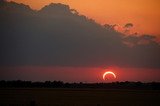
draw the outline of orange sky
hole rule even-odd
[[[134,24],[132,31],[135,32],[146,34],[153,34],[158,36],[159,38],[160,36],[160,0],[11,0],[16,2],[23,3],[29,5],[30,5],[31,8],[35,9],[39,9],[48,4],[52,2],[57,3],[57,2],[64,3],[70,5],[70,7],[75,9],[81,14],[85,15],[90,18],[93,18],[97,22],[102,24],[106,23],[111,24],[117,24],[121,26],[129,22]]]

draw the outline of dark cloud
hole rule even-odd
[[[125,24],[123,28],[124,28],[124,33],[128,35],[130,35],[131,28],[134,26],[132,23],[129,23]]]
[[[86,17],[82,15],[79,15],[77,11],[72,9],[68,5],[58,4],[51,4],[43,8],[39,11],[32,10],[27,6],[22,4],[18,4],[13,2],[0,2],[0,40],[0,66],[19,65],[32,65],[65,66],[96,66],[94,67],[116,65],[120,66],[143,67],[151,67],[160,68],[160,48],[159,44],[154,41],[155,37],[147,35],[138,37],[136,36],[129,36],[124,38],[124,35],[114,30],[113,26],[105,27],[98,24],[93,20]],[[148,43],[138,43],[141,42],[146,39]],[[127,45],[133,43],[134,46],[130,47]]]
[[[151,44],[154,43],[158,46],[160,45],[156,42],[154,41],[156,41],[156,37],[151,35],[143,35],[139,36],[135,35],[130,35],[123,38],[125,39],[123,40],[124,42],[129,44],[133,46],[141,45],[145,45],[146,46]]]
[[[124,25],[124,28],[132,28],[134,25],[132,23],[128,23]]]
[[[104,24],[104,27],[107,29],[111,30],[115,30],[115,27],[118,25],[114,24],[115,25]]]

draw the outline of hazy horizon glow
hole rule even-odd
[[[4,67],[0,69],[3,70],[3,71],[0,76],[0,80],[22,80],[41,81],[55,81],[53,80],[68,82],[85,82],[90,83],[101,82],[105,82],[124,81],[133,81],[150,82],[155,81],[160,82],[160,78],[159,76],[160,74],[159,69],[154,69],[136,68],[124,68],[116,67],[102,68],[84,67],[55,67],[49,66],[51,67],[33,66],[35,67],[31,66],[22,66],[20,67]],[[115,79],[111,80],[104,80],[103,77],[104,72],[106,72],[106,68],[108,70],[112,70],[116,75],[117,76]]]

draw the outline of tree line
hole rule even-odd
[[[71,83],[60,81],[51,81],[39,82],[25,81],[19,80],[9,81],[1,80],[0,83],[0,88],[86,88],[103,89],[138,89],[136,90],[140,89],[155,90],[160,90],[160,82],[151,82],[147,83],[139,82],[131,82],[127,81],[123,82],[120,82],[116,81],[118,82],[104,83],[85,83],[81,82],[77,83]]]

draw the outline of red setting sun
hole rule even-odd
[[[103,79],[106,80],[113,79],[114,78],[115,80],[116,76],[115,73],[111,72],[112,71],[108,71],[103,74]]]

